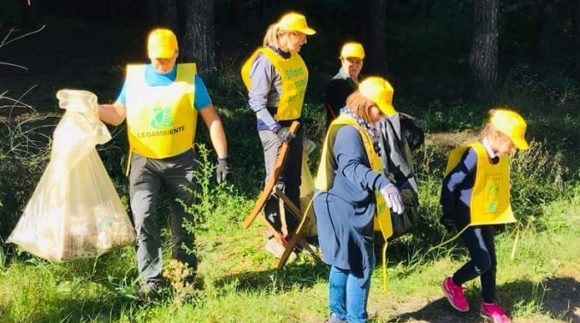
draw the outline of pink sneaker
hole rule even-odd
[[[454,283],[451,277],[447,277],[443,282],[442,289],[452,307],[461,312],[465,312],[469,311],[469,305],[464,295],[463,291],[462,286]]]
[[[509,317],[505,313],[503,308],[495,303],[489,304],[482,302],[480,309],[480,314],[483,318],[488,320],[494,323],[510,323],[511,321]]]

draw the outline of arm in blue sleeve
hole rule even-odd
[[[249,91],[249,106],[256,114],[258,118],[262,120],[270,129],[276,122],[275,120],[267,109],[268,95],[273,85],[273,81],[275,70],[272,64],[265,55],[259,55],[253,63],[250,72],[250,77],[252,81],[252,85]]]
[[[126,82],[125,80],[122,86],[121,90],[118,96],[116,101],[124,105],[126,105]]]
[[[339,171],[350,181],[357,184],[370,191],[380,190],[390,183],[388,179],[380,174],[370,169],[368,160],[362,139],[357,129],[351,126],[343,126],[337,133],[333,147],[337,162]]]
[[[194,79],[195,89],[195,93],[194,104],[195,108],[199,111],[213,103],[212,102],[206,87],[203,81],[200,76],[196,74]]]
[[[474,149],[470,148],[463,155],[459,163],[447,175],[444,179],[442,187],[440,202],[443,208],[443,212],[451,214],[455,208],[456,198],[456,190],[464,181],[467,177],[475,171],[477,163],[477,156]]]

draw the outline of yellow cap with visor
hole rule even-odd
[[[148,39],[148,55],[150,59],[159,58],[172,58],[176,54],[178,47],[177,39],[175,35],[172,31],[168,29],[161,29],[156,29],[150,32]]]
[[[364,59],[365,55],[365,52],[363,47],[362,44],[354,42],[350,42],[345,44],[344,44],[341,51],[340,58],[347,58],[351,57],[355,58]]]
[[[396,111],[392,104],[392,100],[394,92],[394,90],[390,83],[386,80],[380,77],[368,77],[361,82],[358,89],[363,96],[374,102],[382,113],[388,116],[396,115]]]
[[[306,35],[313,35],[317,32],[308,26],[305,16],[298,13],[292,12],[286,14],[278,21],[277,25],[280,30],[285,31],[295,31],[300,32]]]
[[[497,109],[494,114],[490,118],[490,122],[496,129],[504,134],[510,138],[514,144],[518,149],[525,150],[529,148],[529,145],[525,138],[525,134],[527,125],[524,119],[516,112],[510,110],[502,109]]]

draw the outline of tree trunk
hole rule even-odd
[[[178,20],[177,5],[176,0],[149,0],[150,16],[150,21],[152,21],[152,27],[157,27],[162,26],[170,29],[174,31],[179,38],[180,28]]]
[[[387,58],[386,35],[386,31],[387,27],[386,18],[387,9],[386,4],[386,0],[368,0],[367,15],[363,15],[361,18],[366,20],[366,27],[364,30],[363,38],[367,53],[364,63],[368,64],[369,70],[380,75],[386,75],[388,70]]]
[[[575,63],[576,75],[579,80],[580,78],[580,0],[576,0],[575,14],[574,25],[574,29],[575,35],[574,39],[575,45],[575,57],[576,55]]]
[[[201,74],[209,74],[217,70],[215,63],[215,0],[178,0],[178,16],[183,36],[180,45],[180,55],[185,62],[196,62],[198,66],[198,72]]]
[[[534,49],[535,59],[542,60],[550,56],[551,40],[554,34],[554,31],[557,18],[557,0],[539,0],[538,7],[538,22]]]
[[[497,94],[497,81],[498,77],[497,73],[498,63],[498,14],[499,0],[474,0],[473,35],[469,61],[469,67],[471,80],[475,97],[482,102],[489,103],[495,101]]]
[[[242,17],[242,9],[241,5],[242,5],[241,0],[229,0],[228,7],[228,12],[227,16],[228,22],[227,24],[230,28],[238,26]]]

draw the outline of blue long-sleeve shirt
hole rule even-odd
[[[444,218],[451,219],[457,228],[461,229],[470,222],[471,197],[473,192],[473,188],[475,183],[475,177],[477,170],[477,153],[473,148],[469,148],[463,155],[460,161],[445,177],[442,186],[440,200],[442,206]],[[482,143],[487,153],[493,164],[499,163],[499,158],[491,148],[488,140],[484,137]]]
[[[328,191],[318,193],[314,201],[314,206],[316,214],[319,240],[323,255],[324,262],[342,269],[349,270],[356,276],[369,278],[374,266],[374,259],[372,247],[372,227],[376,201],[373,193],[389,184],[388,178],[370,169],[368,160],[362,139],[357,129],[351,126],[345,126],[338,130],[333,147],[333,156],[336,160],[337,167],[334,171],[334,180],[331,187]]]
[[[338,167],[335,171],[334,183],[328,192],[338,196],[352,204],[368,204],[374,197],[374,191],[382,188],[390,182],[379,173],[370,169],[367,156],[362,139],[357,129],[351,126],[344,126],[337,132],[334,144],[333,151]]]

